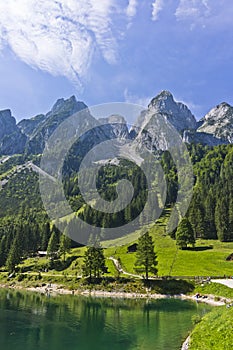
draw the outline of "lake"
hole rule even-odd
[[[202,315],[211,310],[210,306],[193,302],[174,299],[162,299],[153,301],[129,299],[96,298],[73,296],[64,296],[48,297],[35,293],[8,290],[2,289],[0,293],[0,348],[6,350],[128,350],[179,350],[183,339],[187,336],[188,332],[193,326],[192,319],[194,315]]]

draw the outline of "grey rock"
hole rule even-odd
[[[8,109],[6,110],[0,111],[0,140],[1,140],[7,135],[9,135],[17,130],[16,121],[14,117],[12,115],[10,110]]]
[[[7,109],[7,110],[0,111],[0,154],[5,155],[10,155],[18,153],[23,153],[27,137],[22,133],[18,127],[17,127],[15,118],[12,116],[11,111]]]
[[[211,134],[217,138],[222,140],[225,143],[233,143],[233,107],[228,104],[229,103],[224,102],[215,107],[215,108],[211,109],[201,121],[202,125],[198,127],[197,132],[204,132],[210,134]]]
[[[166,119],[179,131],[186,130],[191,130],[196,129],[197,125],[196,119],[186,105],[180,102],[175,101],[172,94],[168,91],[163,91],[151,101],[147,109],[155,113],[159,113],[163,114]]]
[[[125,118],[119,115],[111,115],[111,116],[104,118],[99,118],[99,122],[105,126],[104,129],[107,131],[104,131],[108,134],[109,132],[109,139],[113,137],[122,138],[128,138],[129,136],[129,132]]]
[[[67,100],[63,99],[59,99],[55,104],[50,112],[46,114],[45,119],[37,128],[35,128],[33,132],[29,138],[26,145],[26,153],[33,154],[37,154],[42,153],[46,144],[49,138],[57,127],[65,120],[69,117],[78,112],[87,108],[87,106],[82,102],[77,101],[75,97],[73,96]]]
[[[171,93],[167,91],[162,91],[159,95],[152,100],[149,105],[147,110],[142,111],[134,127],[131,128],[130,133],[131,138],[134,138],[139,145],[144,146],[151,151],[160,150],[166,150],[173,145],[176,141],[174,137],[180,138],[184,130],[191,130],[195,132],[197,125],[196,119],[186,105],[179,102],[175,102]]]
[[[188,130],[185,130],[183,134],[183,141],[190,144],[191,143],[199,143],[203,145],[215,146],[228,143],[228,142],[224,141],[226,140],[220,139],[209,133],[192,131]]]
[[[29,119],[24,119],[22,120],[17,124],[19,128],[22,132],[24,134],[28,137],[30,137],[36,129],[37,128],[46,120],[47,116],[43,114],[41,114]]]

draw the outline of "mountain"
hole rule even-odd
[[[15,119],[12,115],[10,110],[6,110],[0,111],[0,154],[5,154],[10,155],[18,153],[23,153],[26,142],[27,137],[22,133],[16,124],[16,120]]]
[[[164,118],[174,126],[176,130],[180,131],[187,130],[191,130],[196,129],[197,125],[197,121],[191,112],[186,105],[180,102],[176,102],[173,97],[173,96],[170,92],[165,90],[160,93],[157,97],[153,98],[148,107],[149,112],[158,113],[164,116]]]
[[[57,100],[51,111],[46,114],[44,118],[39,118],[39,122],[28,139],[26,145],[26,154],[35,154],[42,153],[44,149],[46,142],[52,134],[57,127],[66,119],[75,113],[87,108],[87,106],[82,102],[76,100],[75,96],[71,96],[68,100],[62,99]]]
[[[99,123],[105,125],[105,131],[108,127],[109,131],[108,132],[110,133],[109,136],[121,138],[126,138],[126,140],[129,136],[129,132],[126,121],[124,117],[119,115],[111,115],[111,116],[104,118],[99,118]]]
[[[152,150],[167,150],[174,140],[171,124],[186,143],[200,143],[204,145],[215,146],[221,144],[233,143],[233,107],[224,102],[215,107],[200,120],[197,122],[194,116],[187,106],[183,103],[175,101],[173,96],[169,91],[163,90],[156,97],[152,99],[147,109],[141,112],[135,124],[129,132],[127,124],[123,116],[117,115],[104,116],[98,120],[93,117],[87,109],[87,105],[83,102],[76,100],[75,95],[65,100],[64,98],[58,99],[50,111],[46,114],[41,114],[29,119],[23,119],[17,125],[15,119],[12,115],[10,110],[6,110],[0,111],[0,154],[9,155],[20,153],[31,154],[41,154],[48,140],[56,128],[64,121],[75,113],[85,110],[85,116],[79,115],[76,125],[77,131],[83,124],[82,118],[86,119],[87,126],[97,128],[92,132],[92,137],[98,139],[97,143],[117,137],[121,139],[134,139],[139,145],[143,145]],[[101,133],[99,128],[96,127],[102,124],[107,124],[101,126]]]
[[[135,125],[130,132],[132,138],[140,145],[142,145],[151,150],[167,150],[174,141],[174,128],[181,136],[186,131],[195,132],[197,125],[197,121],[187,106],[180,102],[176,102],[169,91],[162,91],[157,97],[153,98],[149,105],[147,110],[142,111]]]
[[[25,119],[21,120],[18,124],[18,126],[22,132],[24,134],[28,137],[32,137],[31,136],[38,126],[44,122],[46,120],[47,116],[43,114],[41,114],[29,119]]]
[[[198,144],[213,146],[221,145],[222,144],[226,144],[227,142],[223,139],[215,137],[213,134],[204,132],[197,130],[192,131],[188,130],[185,130],[182,138],[184,142],[189,144],[193,143]]]
[[[205,117],[200,121],[201,125],[197,130],[197,132],[202,132],[211,134],[217,138],[225,142],[226,143],[233,143],[233,107],[231,106],[227,103],[223,102],[215,107],[216,108],[211,109],[209,113],[207,113]]]
[[[181,136],[184,142],[213,146],[224,144],[233,143],[233,107],[224,102],[212,109],[205,117],[198,121],[195,118],[187,106],[180,102],[176,102],[170,92],[166,91],[162,91],[159,95],[152,100],[149,105],[147,110],[142,111],[135,125],[131,130],[131,137],[136,139],[138,143],[143,145],[152,150],[158,149],[161,150],[167,150],[172,144],[175,132],[169,131],[169,123],[176,129]]]

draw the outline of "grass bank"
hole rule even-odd
[[[201,322],[197,325],[191,334],[191,342],[189,346],[189,350],[228,350],[232,349],[233,339],[233,307],[228,307],[224,306],[213,309],[209,314],[205,315]]]

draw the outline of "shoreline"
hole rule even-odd
[[[197,299],[195,295],[177,294],[179,295],[161,294],[150,293],[142,294],[144,293],[126,292],[110,292],[102,290],[70,290],[60,286],[56,284],[48,284],[44,286],[34,287],[25,287],[21,285],[14,285],[0,284],[0,289],[8,289],[26,291],[54,297],[60,295],[66,295],[91,297],[102,298],[137,299],[147,299],[155,300],[164,299],[174,299],[187,300],[192,301],[198,303],[205,303],[214,307],[219,306],[223,306],[232,301],[233,300],[222,297],[215,301],[215,295],[206,295],[205,298],[199,298]],[[181,345],[181,350],[188,350],[190,345],[191,337],[190,333]]]
[[[147,294],[132,292],[126,292],[112,291],[110,292],[102,290],[70,290],[60,286],[56,284],[48,284],[44,286],[32,287],[25,287],[20,285],[16,285],[0,284],[0,288],[5,289],[9,289],[26,291],[35,292],[45,295],[55,296],[60,295],[88,296],[97,297],[112,298],[135,299],[154,299],[152,300],[161,299],[174,299],[187,300],[194,301],[198,303],[200,302],[208,304],[212,306],[222,306],[231,301],[232,300],[223,297],[216,301],[214,295],[208,295],[204,298],[199,298],[197,299],[195,295],[178,294],[176,295],[167,294],[145,293]]]
[[[182,346],[181,350],[188,350],[189,349],[189,345],[191,340],[190,334],[185,340],[182,345]]]

